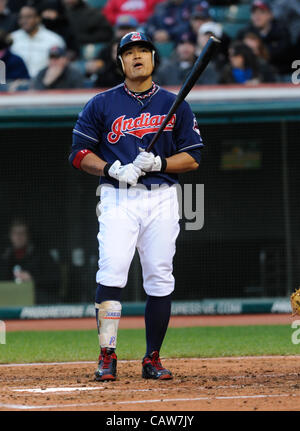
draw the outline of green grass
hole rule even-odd
[[[294,345],[291,340],[293,329],[288,325],[272,325],[268,326],[244,326],[169,328],[161,352],[161,357],[212,357],[258,355],[289,355],[300,354],[300,345]],[[39,331],[9,332],[6,336],[6,344],[0,344],[0,363],[46,362],[59,361],[97,360],[98,355],[98,338],[96,330],[74,331]],[[119,359],[141,359],[145,350],[145,337],[143,329],[120,329],[118,335],[118,344],[117,353]]]

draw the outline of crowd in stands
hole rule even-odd
[[[106,88],[122,83],[123,77],[116,64],[116,51],[120,37],[131,31],[143,31],[152,37],[160,55],[160,64],[155,73],[154,79],[156,83],[165,86],[181,85],[210,36],[215,35],[222,43],[218,52],[198,81],[197,85],[236,84],[252,85],[262,83],[291,82],[293,60],[299,59],[300,33],[300,0],[206,0],[0,0],[0,59],[6,64],[6,85],[0,85],[0,91],[88,88]]]

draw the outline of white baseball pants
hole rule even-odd
[[[101,189],[99,210],[100,214],[98,218],[99,226],[98,240],[99,244],[99,269],[96,276],[96,281],[103,285],[124,288],[127,282],[130,265],[137,247],[142,267],[143,286],[147,294],[153,296],[166,296],[174,290],[173,261],[176,240],[179,233],[179,213],[176,186],[161,185],[150,191],[141,185],[127,189],[116,189],[109,185],[102,185]]]

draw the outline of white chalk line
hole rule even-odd
[[[188,358],[167,358],[161,357],[161,359],[168,360],[172,360],[191,361],[189,360],[198,361],[214,361],[218,360],[231,361],[239,360],[256,359],[299,359],[300,355],[263,355],[259,356],[243,356],[221,357],[204,357],[194,358],[196,357]],[[45,366],[68,365],[86,365],[93,364],[97,363],[96,359],[95,361],[80,361],[58,362],[48,362],[26,363],[20,363],[0,364],[0,368],[3,367],[15,367],[38,366]],[[141,362],[140,360],[118,360],[118,363],[132,363]]]
[[[68,387],[46,388],[45,389],[39,388],[10,388],[11,392],[16,392],[33,394],[38,393],[36,394],[59,393],[82,391],[88,391],[99,390],[104,389],[103,385],[98,387],[88,387],[90,388],[82,387]],[[153,388],[149,389],[126,389],[126,392],[151,392],[178,391],[178,388]],[[243,388],[243,385],[223,385],[219,386],[213,386],[212,389],[232,389]],[[117,392],[120,393],[120,389],[106,389],[104,393],[113,393]],[[205,390],[208,389],[204,386],[199,386],[196,390]]]
[[[107,387],[102,386],[84,387],[86,386],[72,387],[63,387],[59,387],[41,388],[9,388],[10,391],[15,392],[19,392],[32,394],[37,393],[37,394],[73,392],[80,391],[86,391],[101,390],[105,388],[105,393],[109,393],[120,392],[120,389],[107,389]],[[151,392],[178,391],[178,388],[166,388],[158,387],[160,388],[138,389],[126,389],[126,392]],[[246,386],[242,384],[235,384],[233,385],[216,385],[211,387],[210,389],[242,389]],[[269,374],[265,375],[258,375],[258,377],[271,377],[288,376],[285,374],[274,374],[270,375]],[[208,390],[207,386],[197,386],[197,390]],[[232,378],[238,379],[250,377],[252,376],[232,376]],[[261,383],[257,383],[253,382],[252,386],[265,386]],[[289,375],[298,375],[298,373],[290,373]]]
[[[221,396],[209,397],[181,398],[152,399],[144,400],[107,402],[104,401],[91,403],[62,404],[48,405],[35,405],[37,406],[30,405],[8,404],[0,404],[0,408],[24,410],[43,409],[71,408],[80,407],[85,407],[101,405],[105,404],[106,406],[111,405],[136,404],[158,403],[161,402],[180,402],[218,400],[248,399],[257,399],[285,397],[299,397],[300,394],[258,394],[260,395]]]
[[[102,387],[65,387],[49,388],[41,389],[43,388],[38,388],[18,389],[10,389],[14,392],[20,392],[39,393],[45,394],[48,393],[68,392],[81,391],[88,391],[99,390],[103,389],[103,385]]]
[[[46,389],[38,388],[25,388],[9,389],[14,392],[19,392],[38,393],[40,394],[64,392],[88,391],[99,390],[104,389],[104,386],[100,386],[98,387],[64,387],[44,388]],[[125,391],[128,392],[149,392],[153,390],[151,389],[129,389]],[[112,392],[116,392],[120,393],[120,389],[112,389],[110,390],[105,390],[105,393]]]

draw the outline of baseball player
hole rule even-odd
[[[117,360],[116,351],[118,325],[121,314],[122,289],[126,286],[129,268],[136,249],[139,253],[143,277],[143,287],[147,295],[145,310],[146,353],[142,361],[142,377],[148,379],[173,379],[171,371],[163,367],[159,354],[168,326],[171,309],[171,296],[174,289],[174,278],[172,274],[172,265],[175,252],[175,244],[179,231],[179,220],[177,194],[178,174],[197,169],[200,161],[200,150],[203,145],[197,122],[188,104],[184,101],[170,120],[152,152],[145,151],[173,103],[176,96],[153,83],[152,75],[158,63],[157,50],[148,36],[140,32],[131,32],[122,37],[117,50],[117,62],[124,75],[124,83],[98,94],[89,101],[79,115],[73,131],[73,144],[69,160],[75,168],[100,177],[100,207],[98,240],[99,244],[99,269],[96,276],[97,284],[95,306],[100,348],[99,364],[95,374],[96,381],[116,380]]]

